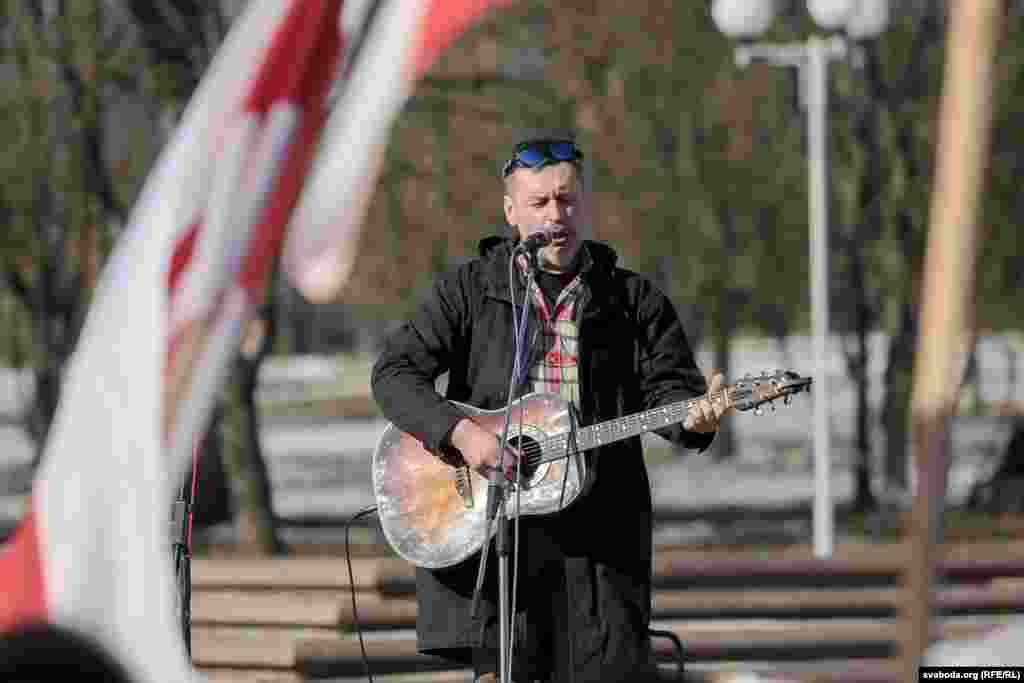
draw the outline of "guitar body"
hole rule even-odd
[[[389,424],[379,440],[372,462],[372,478],[380,522],[388,542],[401,557],[421,567],[438,568],[457,564],[481,548],[489,538],[487,528],[489,481],[467,466],[451,466],[424,448],[420,441]],[[570,434],[571,405],[556,395],[535,393],[522,397],[510,407],[509,442],[525,453],[523,475],[510,488],[506,508],[508,516],[553,514],[567,507],[589,488],[588,469],[583,454],[540,463],[543,446],[554,437]],[[485,411],[460,403],[454,403],[477,423],[500,438],[505,422],[505,410]]]
[[[774,374],[746,375],[742,380],[713,392],[579,428],[572,423],[572,406],[555,394],[535,393],[522,397],[507,410],[486,411],[458,403],[453,404],[498,438],[503,432],[506,413],[509,417],[509,443],[523,454],[520,478],[507,488],[506,516],[557,514],[586,492],[592,483],[593,468],[588,466],[586,451],[684,421],[697,401],[706,401],[725,410],[762,412],[761,407],[781,398],[787,404],[792,395],[810,390],[812,380],[790,371],[777,370]],[[466,465],[453,466],[425,449],[418,440],[389,424],[379,441],[372,462],[372,480],[382,527],[389,544],[403,558],[424,568],[442,568],[461,562],[490,540],[487,525],[489,482]]]

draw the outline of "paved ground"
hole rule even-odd
[[[1017,616],[1006,625],[986,637],[970,640],[948,641],[934,645],[929,649],[925,664],[932,666],[1001,667],[1024,667],[1024,650],[1021,646],[1024,641],[1024,618]]]

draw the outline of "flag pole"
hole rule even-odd
[[[949,419],[954,414],[960,344],[973,293],[978,210],[988,154],[991,120],[994,55],[1001,19],[1001,0],[958,0],[952,4],[947,32],[945,72],[939,123],[939,140],[921,299],[921,321],[915,362],[910,424],[913,470],[911,480],[913,489],[912,520],[905,580],[910,593],[905,615],[906,634],[902,642],[903,681],[915,680],[929,643],[932,586],[934,578],[932,554],[942,535],[942,516],[945,498]]]

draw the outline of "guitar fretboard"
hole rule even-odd
[[[685,420],[691,407],[706,397],[714,403],[724,402],[725,407],[729,407],[731,399],[729,393],[731,386],[720,391],[693,398],[577,429],[575,451],[581,452],[675,424]],[[543,454],[538,463],[547,462],[567,457],[570,434],[564,433],[541,441]]]

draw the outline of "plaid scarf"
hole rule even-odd
[[[532,365],[527,369],[527,379],[534,392],[553,393],[570,402],[578,408],[580,404],[578,372],[578,327],[575,315],[576,305],[585,287],[581,276],[578,272],[576,277],[564,287],[552,310],[535,280],[531,285],[530,295],[539,325],[538,347],[543,351],[532,355]],[[521,257],[517,261],[521,274],[526,272],[526,259]],[[581,258],[588,259],[585,248],[581,253]]]

